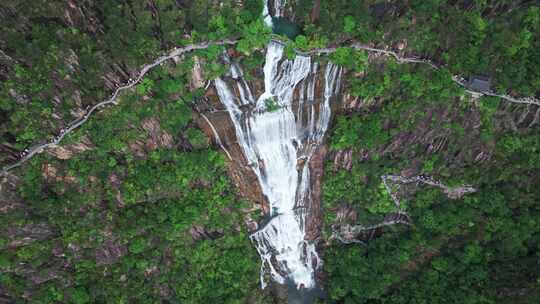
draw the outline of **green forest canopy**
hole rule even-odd
[[[540,144],[537,124],[532,124],[539,107],[509,104],[496,98],[484,97],[472,103],[450,79],[450,75],[489,75],[497,91],[518,95],[538,96],[540,85],[540,7],[532,1],[333,1],[301,0],[288,2],[292,22],[280,22],[274,31],[292,40],[288,46],[305,50],[354,40],[395,49],[402,44],[404,53],[431,59],[445,68],[438,71],[415,65],[399,65],[391,59],[368,61],[368,54],[343,47],[329,58],[347,68],[346,91],[363,102],[364,107],[337,113],[332,126],[323,187],[324,237],[328,237],[339,206],[350,205],[359,215],[356,224],[376,223],[387,211],[380,175],[407,172],[428,175],[452,185],[473,184],[479,192],[453,201],[437,189],[421,186],[403,197],[415,227],[395,227],[369,242],[369,246],[332,244],[323,250],[327,303],[534,303],[540,300],[539,259]],[[191,55],[177,65],[167,65],[154,70],[135,91],[121,97],[120,106],[104,110],[66,140],[67,145],[89,140],[91,148],[64,160],[44,153],[13,173],[20,177],[13,197],[2,187],[0,222],[0,298],[19,303],[272,303],[271,295],[259,289],[259,259],[248,239],[241,209],[250,203],[242,201],[228,177],[224,158],[209,143],[195,123],[194,105],[203,92],[189,90],[192,62]],[[0,4],[0,152],[2,164],[29,145],[57,134],[80,110],[107,97],[110,83],[127,81],[138,67],[177,45],[224,38],[241,38],[237,46],[242,62],[254,68],[262,66],[261,50],[270,36],[260,17],[263,1],[104,1],[77,2],[11,1]],[[205,61],[205,77],[210,80],[226,70],[218,58],[224,48],[217,47],[195,53]],[[151,134],[141,126],[154,120],[172,139],[171,145],[144,147]],[[351,169],[336,166],[332,155],[351,150]],[[428,148],[435,143],[442,143],[439,151]]]

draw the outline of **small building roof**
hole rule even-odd
[[[485,92],[490,91],[491,85],[489,77],[485,76],[477,75],[470,77],[468,82],[467,83],[467,87],[471,90],[479,92]]]

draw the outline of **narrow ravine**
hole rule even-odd
[[[255,99],[253,90],[244,79],[241,67],[230,61],[230,71],[225,77],[217,78],[214,82],[219,98],[226,108],[235,129],[236,137],[249,166],[253,171],[268,202],[270,212],[268,221],[263,227],[250,236],[262,260],[261,271],[261,282],[263,289],[266,285],[265,274],[269,273],[273,281],[282,284],[291,283],[299,289],[307,289],[315,287],[315,272],[322,265],[314,243],[306,240],[306,218],[311,199],[311,191],[309,162],[316,147],[322,143],[329,124],[331,113],[330,103],[333,97],[339,94],[340,84],[341,68],[331,63],[321,64],[313,61],[311,57],[299,55],[293,60],[284,59],[284,46],[272,40],[267,46],[264,70],[264,90]],[[271,22],[266,8],[263,14],[267,22]],[[320,88],[317,93],[316,86]]]

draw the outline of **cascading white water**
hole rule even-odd
[[[260,186],[270,205],[270,220],[264,227],[250,236],[251,240],[255,243],[262,260],[261,273],[261,285],[265,287],[263,275],[268,270],[274,280],[282,284],[288,279],[293,281],[297,287],[312,288],[315,284],[314,273],[321,263],[315,250],[315,245],[305,240],[306,207],[310,197],[310,177],[308,164],[315,147],[321,143],[328,126],[331,112],[330,99],[339,92],[341,68],[330,63],[326,65],[324,75],[324,96],[320,96],[320,104],[316,103],[315,87],[319,73],[319,65],[306,56],[298,56],[293,60],[283,60],[283,46],[276,42],[270,42],[267,47],[266,58],[264,69],[264,92],[255,100],[249,87],[243,77],[241,68],[232,62],[230,73],[233,83],[217,78],[214,83],[220,99],[227,109],[235,128],[237,139],[250,166],[257,176]],[[266,104],[269,99],[277,104],[278,110],[266,111]],[[293,106],[294,92],[298,92],[298,104],[295,117]],[[252,111],[244,112],[239,105],[251,105]],[[238,98],[232,92],[238,92]],[[303,160],[303,167],[298,160]]]
[[[326,65],[324,76],[324,96],[318,96],[323,101],[317,104],[315,89],[319,72],[319,65],[306,56],[298,56],[293,60],[283,60],[283,45],[273,41],[268,44],[264,69],[264,92],[255,100],[239,66],[230,62],[230,76],[235,81],[232,85],[218,77],[214,83],[220,99],[227,109],[235,128],[237,139],[250,166],[258,178],[262,191],[270,204],[270,220],[264,227],[251,235],[251,240],[255,243],[262,260],[261,269],[261,285],[265,287],[264,274],[268,271],[275,282],[284,283],[288,279],[293,281],[297,287],[312,288],[315,284],[314,272],[321,264],[315,249],[315,245],[305,240],[306,232],[306,211],[310,198],[310,181],[309,162],[316,147],[321,144],[329,123],[331,112],[330,104],[331,98],[339,93],[341,68],[330,63]],[[264,21],[269,27],[273,26],[267,0],[265,0],[263,14]],[[282,17],[284,0],[274,0],[274,16]],[[293,108],[293,98],[296,91],[298,98],[296,117]],[[277,110],[267,111],[268,102],[277,104]],[[245,111],[239,106],[247,106],[253,110]],[[232,92],[238,92],[238,97]]]

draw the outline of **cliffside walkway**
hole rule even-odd
[[[88,109],[83,117],[75,120],[69,124],[67,128],[61,130],[59,134],[51,141],[41,144],[37,144],[24,150],[22,157],[14,163],[6,166],[0,171],[0,176],[4,176],[10,170],[20,166],[35,155],[44,151],[44,149],[58,145],[64,137],[85,123],[91,116],[95,112],[101,108],[111,104],[116,106],[118,96],[122,91],[130,89],[139,83],[149,71],[167,61],[186,53],[196,50],[205,49],[212,45],[232,45],[236,44],[238,40],[232,39],[223,39],[225,40],[214,41],[210,41],[194,44],[179,48],[175,48],[171,51],[152,62],[143,66],[135,79],[130,79],[127,83],[117,87],[109,99],[100,102]]]
[[[44,151],[44,149],[58,145],[66,135],[79,127],[87,121],[93,113],[105,106],[113,104],[117,104],[117,97],[123,91],[131,88],[138,84],[150,70],[166,61],[195,50],[205,49],[212,45],[234,45],[239,41],[236,39],[223,39],[225,40],[203,42],[173,49],[165,55],[158,58],[151,63],[143,66],[135,79],[132,79],[125,84],[118,87],[113,93],[109,99],[100,102],[90,108],[83,117],[75,120],[71,123],[49,142],[32,146],[24,150],[23,154],[19,160],[2,168],[0,172],[0,176],[4,176],[11,170],[20,166],[35,155]],[[376,48],[356,42],[354,42],[348,46],[352,48],[381,54],[395,58],[398,63],[402,63],[425,64],[436,70],[441,68],[428,59],[424,59],[413,57],[404,57],[392,50]],[[517,98],[504,94],[500,94],[490,91],[480,92],[471,90],[467,85],[464,79],[459,76],[453,76],[452,79],[455,83],[464,88],[466,92],[473,94],[492,96],[501,98],[509,102],[523,104],[530,104],[540,106],[540,101],[534,97],[527,97]],[[314,49],[306,52],[296,50],[299,55],[316,55],[329,54],[336,51],[338,47]],[[280,39],[273,38],[274,41],[284,44]]]

